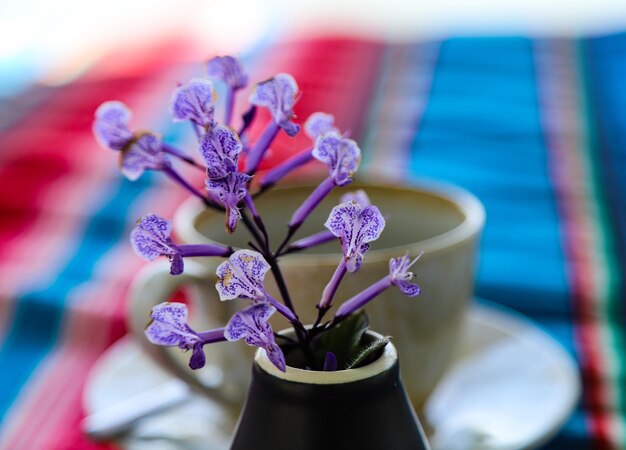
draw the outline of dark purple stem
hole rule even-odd
[[[337,239],[337,237],[328,230],[325,230],[303,238],[298,240],[292,243],[283,253],[284,254],[309,248]]]
[[[164,173],[191,193],[196,196],[200,198],[203,202],[209,206],[209,201],[204,195],[191,185],[183,178],[170,166],[165,166],[162,170]]]
[[[238,132],[238,134],[241,138],[246,130],[248,129],[254,119],[256,115],[257,107],[253,104],[242,116],[242,120],[243,122],[241,127]]]
[[[312,152],[312,147],[293,156],[271,170],[267,174],[263,179],[260,186],[261,190],[265,190],[272,186],[292,171],[305,164],[313,159]]]
[[[231,126],[232,116],[234,108],[235,91],[228,85],[226,93],[225,109],[224,116],[224,124],[227,126]]]
[[[224,327],[210,330],[204,332],[196,333],[201,340],[203,345],[213,343],[219,342],[226,341],[226,339],[224,335],[225,329]]]
[[[192,158],[186,154],[181,150],[175,147],[170,145],[171,144],[162,143],[162,149],[164,152],[174,156],[186,162],[187,163],[202,169],[205,170],[205,169],[202,165],[198,163]]]
[[[335,294],[338,288],[340,283],[347,271],[346,264],[344,258],[342,257],[340,262],[327,286],[323,289],[322,297],[318,305],[318,309],[323,310],[328,310],[332,305],[332,301]]]
[[[299,320],[296,314],[289,308],[275,299],[269,294],[265,293],[267,299],[271,305],[275,307],[278,311],[280,313],[284,316],[293,324],[299,323]]]
[[[392,285],[391,277],[388,275],[367,288],[363,291],[344,302],[338,309],[335,314],[336,319],[340,319],[349,315],[370,301]]]
[[[208,256],[221,256],[225,257],[229,256],[233,253],[233,249],[229,247],[219,244],[184,244],[182,245],[178,245],[178,249],[179,249],[183,257]]]
[[[255,173],[264,155],[280,130],[280,126],[272,120],[266,127],[261,136],[255,145],[250,151],[246,163],[246,172],[251,175]]]
[[[310,214],[321,202],[336,185],[334,180],[332,177],[328,177],[317,186],[316,188],[294,213],[289,223],[289,229],[298,229]]]

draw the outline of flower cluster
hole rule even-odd
[[[174,121],[189,123],[197,137],[197,152],[201,162],[183,151],[165,142],[154,132],[131,130],[131,110],[119,101],[106,102],[96,111],[93,129],[97,142],[119,154],[121,173],[135,181],[146,170],[159,171],[203,201],[206,207],[224,212],[226,232],[233,233],[241,222],[255,239],[246,250],[215,244],[178,244],[172,239],[172,222],[153,213],[140,219],[131,233],[131,244],[138,255],[148,260],[163,256],[171,261],[171,275],[183,273],[185,259],[191,257],[227,257],[218,267],[216,289],[222,301],[238,300],[246,304],[221,328],[200,332],[189,327],[187,306],[180,303],[162,303],[153,309],[145,334],[150,341],[157,345],[178,347],[191,352],[190,367],[197,370],[205,365],[204,346],[213,342],[243,340],[249,345],[263,348],[274,365],[282,371],[286,370],[284,347],[279,346],[269,320],[276,312],[282,315],[295,329],[295,339],[289,340],[293,347],[302,349],[310,369],[336,370],[337,360],[332,348],[324,349],[323,368],[312,359],[312,346],[318,338],[338,327],[341,323],[386,289],[395,286],[407,296],[417,296],[421,290],[412,280],[411,266],[416,262],[406,255],[390,259],[389,274],[339,306],[330,320],[323,320],[334,305],[334,298],[343,277],[359,271],[372,242],[379,238],[385,226],[385,218],[363,191],[346,193],[331,211],[324,225],[327,229],[292,242],[295,234],[312,212],[333,189],[350,185],[359,165],[361,152],[357,143],[338,130],[333,115],[321,112],[313,113],[304,124],[304,131],[311,140],[310,145],[265,173],[254,183],[259,165],[279,133],[292,137],[300,132],[301,126],[295,122],[294,108],[300,96],[298,85],[291,75],[282,73],[255,85],[249,97],[250,109],[242,115],[237,129],[233,128],[235,95],[247,87],[248,77],[237,59],[229,55],[208,60],[206,77],[193,79],[176,87],[171,97],[170,112]],[[323,291],[317,304],[318,319],[312,327],[304,327],[294,309],[277,260],[284,254],[300,251],[336,239],[340,241],[342,254],[334,274]],[[294,212],[286,227],[284,240],[276,246],[271,245],[263,221],[254,204],[254,197],[261,195],[298,167],[315,160],[327,166],[328,174]],[[177,160],[205,171],[205,189],[194,187],[175,167]],[[253,143],[248,133],[258,107],[269,110],[271,119]],[[217,115],[217,97],[214,83],[223,83],[226,93],[223,120],[219,121]],[[265,287],[265,275],[271,271],[280,292],[280,299],[273,297]]]

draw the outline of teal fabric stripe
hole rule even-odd
[[[411,168],[415,176],[446,180],[463,187],[477,195],[486,206],[487,220],[480,248],[480,266],[477,281],[477,295],[521,311],[542,324],[566,348],[575,356],[569,287],[566,278],[556,199],[548,171],[548,155],[540,120],[540,109],[531,40],[512,37],[508,38],[462,38],[446,40],[442,45],[429,100],[420,128],[413,142]],[[588,442],[584,414],[579,410],[568,422],[563,431],[544,448],[582,449]]]
[[[485,202],[487,221],[481,247],[481,262],[478,277],[478,294],[528,313],[556,314],[566,312],[570,309],[554,194],[547,170],[547,155],[541,130],[531,40],[519,38],[460,38],[446,41],[442,45],[428,105],[412,147],[412,170],[415,175],[446,180],[467,188]]]
[[[5,341],[0,349],[0,367],[10,368],[0,372],[0,383],[3,387],[0,391],[0,423],[31,374],[44,357],[53,349],[60,334],[66,300],[71,290],[81,283],[87,281],[92,277],[94,267],[101,257],[120,241],[126,239],[125,233],[128,226],[127,214],[129,205],[151,184],[151,176],[147,176],[134,183],[122,179],[112,182],[110,197],[100,210],[89,220],[83,235],[76,238],[81,240],[78,248],[63,270],[53,282],[41,288],[24,294],[18,299],[15,314]]]

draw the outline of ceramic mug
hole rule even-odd
[[[355,184],[343,189],[336,188],[309,217],[294,239],[321,231],[331,209],[346,192],[363,189],[386,218],[386,226],[380,238],[372,244],[358,273],[346,275],[335,297],[335,306],[389,273],[389,259],[408,253],[413,257],[423,251],[425,255],[411,268],[423,292],[416,298],[407,298],[394,286],[366,306],[373,329],[391,336],[402,358],[402,374],[405,386],[414,405],[419,410],[450,362],[466,309],[473,294],[478,239],[484,224],[485,216],[483,206],[472,194],[453,186],[432,182],[424,182],[411,186],[398,186],[375,184]],[[220,302],[215,286],[215,270],[222,258],[186,258],[184,275],[170,276],[167,261],[150,265],[137,277],[132,290],[128,315],[130,329],[155,359],[166,369],[208,394],[236,406],[241,404],[249,381],[253,350],[242,342],[213,344],[205,347],[209,369],[193,372],[187,368],[188,356],[177,350],[150,345],[143,334],[151,308],[166,299],[181,285],[193,286],[192,303],[195,308],[191,323],[199,328],[224,326],[235,311],[244,307],[244,301]],[[315,248],[281,257],[280,264],[298,314],[304,323],[314,322],[317,312],[315,305],[341,258],[341,247],[338,239]],[[242,224],[232,236],[224,233],[224,215],[207,209],[192,197],[180,207],[174,218],[174,229],[180,243],[202,243],[219,242],[241,248],[246,247],[251,238]],[[312,190],[314,186],[288,186],[274,189],[254,200],[270,234],[270,241],[274,247],[283,239],[290,216]],[[275,298],[280,298],[270,272],[265,285]],[[284,328],[285,322],[279,317],[274,329]]]

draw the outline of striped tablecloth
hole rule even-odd
[[[457,38],[403,45],[331,37],[277,44],[243,55],[256,81],[279,71],[292,72],[304,93],[296,111],[301,119],[318,110],[333,112],[341,129],[349,129],[363,147],[364,169],[409,182],[419,176],[450,181],[471,190],[485,203],[488,219],[482,242],[477,295],[521,311],[543,325],[578,361],[584,385],[584,396],[574,415],[546,449],[626,449],[626,113],[626,34],[579,39]],[[164,132],[166,140],[183,145],[191,141],[186,128],[171,123],[166,107],[174,85],[202,72],[201,62],[193,58],[212,56],[179,42],[166,42],[138,52],[121,51],[105,58],[73,82],[57,87],[33,86],[0,104],[0,449],[105,449],[111,446],[91,443],[80,434],[81,394],[88,371],[103,352],[125,333],[124,308],[130,279],[144,262],[134,255],[128,243],[128,231],[136,219],[149,211],[169,216],[186,195],[153,173],[133,183],[126,181],[116,172],[112,154],[98,147],[91,134],[93,111],[104,100],[120,99],[135,111],[134,124]],[[270,164],[288,156],[288,144],[298,149],[307,145],[305,136],[289,142],[281,138],[273,150]]]

